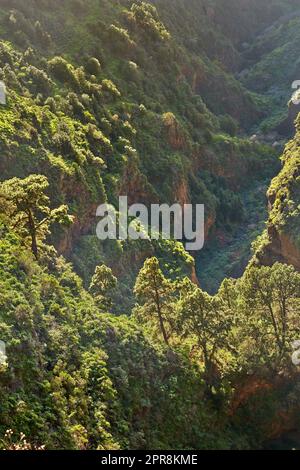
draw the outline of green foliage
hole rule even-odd
[[[65,225],[72,223],[73,218],[68,215],[68,207],[63,205],[55,209],[50,209],[49,205],[50,201],[45,192],[48,188],[49,184],[46,177],[41,175],[32,175],[22,180],[15,178],[0,184],[0,212],[5,215],[11,226],[23,239],[25,244],[29,238],[32,252],[37,259],[38,255],[38,245],[42,243],[50,232],[49,228],[53,223],[57,223]]]
[[[44,71],[37,68],[33,66],[29,66],[27,70],[29,76],[32,82],[32,85],[34,88],[35,93],[41,93],[46,96],[50,94],[52,86],[52,82]]]
[[[128,21],[134,21],[139,28],[148,35],[149,35],[149,39],[153,41],[158,40],[167,40],[171,37],[164,25],[160,22],[157,11],[154,5],[144,2],[139,3],[133,3],[131,7],[130,12],[128,15]]]
[[[151,258],[146,260],[144,265],[137,278],[136,283],[134,288],[134,292],[137,298],[141,302],[141,306],[136,308],[135,315],[139,322],[149,321],[151,323],[156,325],[156,327],[160,332],[166,345],[168,345],[170,333],[169,331],[172,324],[172,310],[171,303],[173,291],[174,289],[171,282],[165,278],[159,266],[158,258]]]
[[[216,362],[216,358],[221,349],[226,350],[228,347],[229,332],[232,326],[233,319],[232,314],[222,303],[217,297],[214,298],[200,289],[192,285],[189,281],[183,288],[183,294],[179,306],[179,332],[184,336],[195,336],[196,343],[202,355],[204,363],[206,383],[210,390],[214,387],[216,388],[215,374]]]
[[[206,277],[216,288],[226,273],[240,276],[250,256],[248,246],[261,230],[264,217],[264,186],[277,170],[277,152],[269,146],[250,141],[243,134],[263,121],[267,129],[278,121],[284,96],[283,87],[297,71],[298,19],[261,36],[250,48],[240,45],[290,9],[290,1],[255,1],[241,9],[238,0],[205,2],[157,0],[154,5],[146,2],[109,2],[102,0],[73,0],[44,2],[12,0],[3,2],[0,11],[1,32],[8,41],[0,40],[0,77],[8,86],[8,105],[0,108],[1,189],[0,258],[0,337],[7,345],[7,363],[0,367],[0,435],[13,428],[15,437],[25,432],[32,449],[45,445],[47,449],[196,449],[261,447],[277,416],[298,413],[297,386],[291,364],[291,341],[298,338],[299,276],[291,267],[279,264],[262,269],[253,264],[239,281],[225,280],[216,296],[210,296],[189,280],[195,262],[179,242],[169,240],[99,243],[94,235],[95,207],[105,201],[115,203],[119,194],[126,193],[133,202],[205,203],[207,228],[218,235],[221,247],[206,254],[216,264]],[[272,205],[269,226],[282,233],[289,232],[298,247],[298,142],[296,138],[286,149],[284,169],[268,191]],[[71,222],[66,205],[74,215],[74,223],[62,231],[51,222]],[[45,244],[46,238],[73,263],[80,277],[53,248]],[[256,91],[269,92],[274,76],[280,81],[280,90],[260,96]],[[223,250],[229,232],[235,236],[233,249]],[[1,448],[19,446],[3,437]],[[270,229],[261,242],[265,249],[270,243]],[[235,74],[243,63],[249,63],[250,70]],[[137,302],[131,317],[121,315],[133,308],[135,293]],[[261,58],[257,66],[250,66],[257,53]],[[234,13],[240,28],[232,28]],[[277,46],[269,55],[270,40]],[[112,309],[118,316],[105,312]]]
[[[74,69],[73,68],[66,60],[61,57],[55,57],[49,61],[49,67],[51,72],[57,80],[61,81],[63,83],[71,85],[71,86],[77,88],[78,84]]]
[[[135,46],[135,44],[130,37],[128,30],[124,29],[113,24],[108,27],[107,33],[107,40],[110,44],[110,47],[114,50],[116,54],[123,56],[129,53]]]
[[[298,138],[299,140],[299,119],[297,119],[296,136],[286,146],[282,159],[283,165],[282,169],[279,173],[273,180],[268,191],[268,196],[270,207],[269,217],[266,231],[263,238],[255,245],[255,256],[257,260],[267,258],[274,261],[285,259],[290,261],[289,257],[290,253],[299,253],[300,241],[298,228],[300,219],[299,206],[298,202],[299,194],[299,176],[298,178],[300,164]],[[272,249],[277,240],[281,240],[282,244],[289,247],[286,253],[282,253],[282,257],[278,259],[278,253]],[[291,254],[291,257],[295,256]]]
[[[220,116],[219,118],[221,130],[233,137],[236,136],[238,129],[238,124],[236,120],[235,120],[230,116],[224,115],[226,116]]]
[[[296,272],[292,266],[282,265],[276,262],[272,267],[250,268],[246,271],[242,287],[244,307],[247,312],[248,319],[249,335],[256,343],[252,351],[253,356],[259,355],[260,362],[265,361],[269,367],[277,369],[287,360],[290,362],[289,354],[292,342],[297,337],[297,333],[299,326],[298,316],[300,292],[300,275]],[[251,357],[251,362],[258,359]],[[247,336],[247,328],[245,332]]]
[[[117,278],[113,274],[111,269],[104,265],[96,267],[95,273],[92,279],[89,290],[94,296],[96,302],[98,306],[105,310],[111,308],[112,302],[110,296],[110,291],[116,288],[117,284]]]
[[[65,261],[51,252],[37,263],[7,227],[1,223],[0,264],[0,336],[7,346],[8,367],[0,372],[0,388],[2,399],[0,413],[0,432],[3,437],[7,429],[13,429],[16,436],[23,432],[34,448],[44,444],[47,449],[59,448],[76,449],[161,448],[169,447],[180,448],[202,446],[206,448],[218,446],[218,429],[211,426],[210,405],[200,407],[196,405],[202,395],[202,385],[197,367],[188,363],[184,356],[171,355],[163,350],[159,344],[153,344],[134,322],[124,317],[118,318],[100,313],[90,296],[84,291],[80,280]],[[174,442],[174,434],[179,435]]]
[[[86,70],[92,75],[96,76],[96,77],[100,75],[101,71],[101,65],[98,59],[94,57],[92,57],[87,61],[86,66]]]
[[[85,228],[68,230],[68,252],[76,237],[76,244],[80,244],[81,237],[92,232],[94,205],[105,201],[114,202],[120,188],[126,188],[130,198],[142,194],[142,202],[160,201],[172,203],[185,184],[187,196],[193,201],[204,203],[207,209],[206,216],[222,229],[243,219],[243,207],[239,194],[233,195],[232,186],[252,185],[252,177],[266,168],[273,177],[276,165],[276,154],[241,138],[225,136],[216,138],[220,127],[219,119],[209,110],[214,108],[216,89],[222,95],[217,104],[228,102],[222,112],[224,132],[234,134],[236,109],[244,109],[243,115],[253,123],[261,110],[261,102],[249,103],[249,97],[229,72],[225,79],[222,67],[203,57],[206,52],[200,48],[196,60],[193,50],[182,43],[181,36],[199,35],[199,26],[187,12],[178,5],[180,15],[168,21],[174,15],[161,4],[154,6],[141,1],[126,7],[88,0],[83,8],[81,3],[75,7],[81,16],[80,22],[72,14],[65,23],[66,7],[57,1],[55,11],[42,5],[38,8],[29,0],[26,9],[17,2],[9,24],[16,19],[17,23],[12,31],[3,19],[3,27],[11,43],[1,42],[1,76],[9,85],[9,108],[1,109],[0,124],[3,150],[6,162],[2,179],[44,172],[50,183],[49,194],[56,205],[67,203],[79,220],[84,217]],[[214,194],[201,170],[195,183],[194,162],[215,176],[220,174],[220,166],[226,167],[224,190]],[[194,8],[205,31],[211,29],[196,3]],[[48,46],[40,47],[42,31],[53,36]],[[24,47],[16,47],[15,34],[26,34]],[[59,238],[66,233],[55,228],[52,240],[66,246]],[[83,263],[78,249],[76,256],[77,268]],[[220,41],[215,53],[222,55]],[[86,284],[95,266],[95,262],[85,280]],[[198,89],[198,76],[204,77]],[[70,1],[69,7],[73,11],[75,3]],[[214,77],[221,77],[214,87]],[[57,26],[57,14],[62,21]],[[102,25],[97,24],[101,14]],[[40,32],[37,40],[35,29]],[[203,48],[208,48],[207,40]]]

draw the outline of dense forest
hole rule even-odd
[[[300,447],[300,373],[293,360],[294,342],[300,340],[300,150],[300,107],[292,97],[292,83],[300,78],[299,42],[300,12],[297,0],[31,0],[0,0],[0,79],[6,86],[6,103],[0,106],[0,449],[77,449],[81,450],[164,449],[251,449]],[[187,252],[182,242],[174,239],[100,240],[96,237],[96,208],[103,203],[117,205],[119,195],[127,195],[130,203],[155,204],[205,204],[205,246],[199,253]]]

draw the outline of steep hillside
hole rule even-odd
[[[181,1],[174,10],[174,20],[167,12],[165,2],[157,4],[161,18],[152,6],[127,2],[87,1],[72,1],[44,3],[1,2],[1,21],[4,39],[1,46],[2,78],[8,86],[8,107],[0,109],[3,131],[1,173],[2,179],[42,172],[48,176],[52,203],[68,203],[76,223],[65,233],[56,233],[54,239],[57,248],[74,262],[78,271],[88,283],[96,264],[106,261],[120,274],[130,254],[120,255],[120,247],[113,243],[104,249],[93,236],[96,206],[107,199],[115,204],[118,194],[128,194],[130,202],[190,202],[204,203],[206,207],[207,235],[215,226],[222,227],[241,222],[245,211],[241,195],[259,175],[263,179],[272,177],[277,171],[277,152],[270,147],[249,141],[243,134],[243,129],[258,123],[268,112],[268,100],[246,90],[233,76],[231,70],[241,59],[236,51],[237,63],[228,65],[222,58],[223,38],[236,50],[225,24],[224,31],[215,31],[214,15],[220,15],[224,8],[220,3],[212,16],[210,6],[196,4],[189,11]],[[217,38],[215,48],[209,53],[210,35]],[[184,39],[195,35],[197,39],[193,48]],[[212,189],[210,181],[217,178],[219,190]],[[145,259],[138,246],[135,259]],[[170,31],[160,20],[168,19]],[[190,14],[181,15],[182,8]],[[132,268],[135,274],[140,265]],[[190,21],[191,13],[196,20]]]
[[[299,108],[291,106],[287,117],[286,102],[291,95],[290,81],[297,79],[298,0],[157,0],[150,2],[117,0],[0,0],[0,78],[7,87],[7,104],[0,107],[0,449],[31,448],[68,449],[261,449],[290,431],[299,431],[299,372],[292,359],[294,341],[299,339],[300,270],[298,160],[299,119],[295,138],[286,146],[281,172],[279,156]],[[130,203],[205,203],[205,249],[199,254],[187,253],[181,242],[172,240],[98,241],[95,231],[97,206],[105,201],[118,206],[118,195],[127,195]],[[262,233],[267,216],[265,192],[275,174],[268,193],[270,214],[266,232],[255,242],[255,256],[250,264],[252,242]]]
[[[83,290],[81,280],[72,271],[70,266],[49,251],[38,265],[32,255],[20,245],[20,240],[1,223],[0,286],[1,312],[0,335],[7,347],[7,365],[0,364],[1,407],[0,412],[0,434],[2,439],[6,430],[11,429],[16,433],[13,439],[23,432],[31,442],[51,448],[76,449],[94,448],[105,449],[132,448],[199,447],[199,432],[207,436],[202,443],[203,447],[218,447],[218,436],[220,432],[214,421],[214,413],[209,402],[199,408],[198,403],[203,400],[200,371],[186,359],[168,351],[150,341],[133,321],[125,317],[117,318],[99,312],[91,296]],[[176,414],[176,422],[171,418]]]
[[[45,448],[50,449],[226,449],[261,448],[265,442],[297,427],[299,378],[291,366],[289,346],[284,354],[267,314],[269,306],[260,295],[260,286],[275,291],[271,306],[277,310],[277,300],[291,282],[285,308],[289,316],[285,338],[287,345],[295,336],[294,328],[300,299],[300,276],[287,266],[277,265],[270,269],[250,269],[237,284],[227,279],[216,297],[211,298],[188,280],[172,283],[163,276],[154,257],[146,263],[136,282],[137,306],[131,318],[104,313],[110,304],[110,290],[99,298],[85,291],[81,280],[63,258],[57,256],[53,248],[42,245],[38,262],[24,245],[21,238],[12,232],[5,221],[1,223],[0,264],[0,336],[6,347],[5,363],[1,355],[0,378],[1,406],[0,411],[0,447],[7,449]],[[168,346],[163,342],[157,320],[151,316],[155,308],[151,295],[151,276],[155,273],[160,279],[159,296],[164,317],[164,322],[168,329]],[[203,346],[211,352],[203,363]],[[146,298],[139,297],[139,288]],[[197,309],[204,315],[197,317]],[[257,335],[257,321],[261,325]]]
[[[300,9],[296,7],[289,13],[283,15],[261,33],[252,44],[246,44],[245,49],[243,54],[246,60],[245,67],[240,76],[244,85],[256,92],[267,94],[273,102],[272,111],[268,117],[260,126],[264,133],[274,130],[281,136],[293,137],[295,129],[293,123],[296,114],[292,114],[292,118],[286,123],[287,111],[286,104],[295,90],[292,89],[293,82],[299,80],[300,69],[298,53]]]
[[[290,264],[300,270],[300,262],[299,219],[299,132],[300,130],[298,117],[296,135],[287,145],[284,153],[282,157],[283,167],[280,173],[273,181],[268,192],[269,205],[270,213],[266,231],[258,243],[256,255],[260,262],[266,264],[270,264],[277,260]]]

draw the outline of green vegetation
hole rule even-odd
[[[239,283],[226,280],[216,298],[210,297],[186,279],[179,282],[163,280],[165,287],[159,290],[159,307],[164,314],[172,313],[172,321],[168,323],[168,347],[156,332],[159,327],[159,319],[151,308],[154,291],[151,282],[143,292],[148,301],[137,306],[138,318],[143,318],[140,327],[135,322],[136,312],[132,318],[118,317],[103,313],[103,303],[99,309],[69,265],[52,250],[47,250],[37,263],[30,252],[22,246],[22,240],[1,224],[1,275],[0,288],[1,310],[0,334],[7,347],[8,362],[0,369],[1,405],[0,419],[2,436],[9,429],[13,429],[16,437],[23,431],[33,446],[44,445],[48,448],[106,449],[129,448],[242,448],[262,445],[265,422],[259,422],[266,403],[270,401],[269,423],[275,420],[279,408],[284,408],[292,398],[282,398],[287,390],[291,397],[297,384],[283,382],[272,389],[274,371],[291,370],[289,342],[296,336],[300,281],[293,269],[283,265],[276,265],[272,268],[251,268]],[[257,415],[252,414],[251,425],[245,427],[243,416],[251,411],[251,400],[244,397],[233,418],[227,404],[235,394],[239,395],[239,384],[251,373],[255,367],[258,384],[262,380],[270,381],[270,387],[261,392],[261,402],[255,406]],[[138,279],[136,289],[138,296],[147,271],[152,268],[161,276],[157,260],[147,261]],[[107,286],[111,284],[111,275],[108,271],[106,280],[103,268],[101,276]],[[260,296],[260,282],[271,296]],[[269,311],[275,316],[276,329],[273,324]],[[281,310],[282,301],[286,310]]]
[[[8,90],[8,106],[0,109],[1,149],[5,159],[1,173],[1,180],[44,173],[50,182],[47,194],[53,206],[67,205],[76,223],[67,230],[55,226],[49,240],[72,262],[88,288],[96,266],[104,262],[119,274],[135,247],[113,243],[105,246],[90,239],[94,230],[96,205],[107,200],[115,204],[117,195],[124,193],[132,200],[145,203],[189,201],[205,203],[207,223],[212,219],[218,227],[240,224],[245,209],[238,193],[233,199],[233,192],[243,192],[253,185],[258,173],[262,178],[271,177],[276,173],[278,153],[268,146],[250,141],[240,133],[268,113],[262,97],[250,95],[231,74],[206,56],[202,44],[200,49],[194,50],[182,43],[182,32],[168,30],[154,6],[145,3],[112,5],[108,2],[89,0],[83,10],[78,1],[53,1],[53,9],[41,4],[37,9],[30,0],[25,10],[17,0],[8,8],[0,7],[0,20],[6,40],[0,43],[0,77],[6,82]],[[213,30],[199,6],[194,5],[198,15],[197,23],[185,14],[180,20],[176,17],[175,26],[180,24],[188,31],[189,20],[195,33],[199,30],[199,23],[213,34]],[[128,279],[120,283],[133,288],[135,276],[152,247],[146,247],[144,256],[140,255],[140,247],[136,246],[138,266],[129,265]],[[36,22],[50,39],[47,46],[36,31]],[[217,181],[222,176],[221,189],[217,191],[211,180]],[[128,293],[123,297],[123,307],[128,311]],[[58,29],[55,11],[59,12],[62,23]],[[81,17],[80,26],[73,12],[79,10]],[[167,15],[162,7],[162,17]]]
[[[109,296],[112,289],[116,288],[117,284],[117,279],[113,274],[110,268],[104,265],[100,265],[102,266],[97,266],[89,289],[92,294],[94,295],[95,301],[98,305],[105,309],[108,309],[112,307],[112,302]]]
[[[268,196],[270,207],[269,217],[267,225],[267,229],[255,245],[255,253],[254,262],[263,262],[269,264],[275,261],[282,261],[294,264],[298,269],[298,255],[300,251],[299,224],[299,169],[300,165],[299,154],[299,118],[298,116],[295,138],[288,143],[283,154],[282,159],[283,167],[278,176],[274,178],[268,191]]]
[[[24,239],[24,243],[29,237],[30,241],[31,250],[34,256],[38,259],[38,243],[43,242],[46,237],[50,232],[50,227],[52,223],[67,224],[71,224],[73,219],[67,213],[68,207],[64,206],[51,210],[49,207],[49,198],[44,194],[49,185],[46,177],[39,175],[32,175],[23,180],[16,178],[6,181],[0,185],[0,199],[1,211],[7,218],[17,234],[21,235]]]
[[[290,65],[296,50],[298,16],[286,16],[295,11],[296,0],[263,0],[254,0],[241,7],[238,0],[159,0],[149,3],[141,1],[73,0],[4,0],[0,6],[0,77],[8,88],[7,105],[0,108],[0,340],[6,343],[7,362],[0,365],[0,449],[183,449],[260,449],[275,429],[297,428],[299,378],[291,360],[293,340],[299,339],[300,274],[292,267],[300,252],[299,223],[299,181],[298,134],[286,147],[282,170],[272,183],[268,195],[271,207],[267,229],[254,245],[255,255],[249,265],[251,243],[262,232],[266,215],[264,190],[279,169],[276,127],[283,115],[284,87],[297,68]],[[99,241],[95,234],[97,205],[106,202],[117,205],[118,196],[126,194],[132,203],[204,203],[206,208],[207,248],[196,261],[201,286],[196,284],[194,258],[186,252],[181,242],[172,240]],[[271,78],[277,79],[278,90],[272,93]],[[260,128],[259,139],[249,136]],[[274,138],[261,132],[275,131]],[[289,71],[279,70],[278,61]],[[282,415],[290,424],[282,425]],[[264,76],[269,67],[271,76]]]

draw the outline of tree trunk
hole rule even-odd
[[[28,213],[29,231],[31,239],[31,248],[32,252],[36,259],[38,259],[38,250],[36,234],[36,229],[31,211],[29,209]]]
[[[160,326],[161,330],[165,343],[169,346],[168,336],[167,335],[164,325],[163,319],[161,314],[159,310],[158,316],[159,315]]]
[[[156,301],[157,311],[159,319],[160,327],[163,336],[164,342],[165,342],[168,347],[169,345],[168,337],[166,332],[162,315],[160,302],[159,295],[159,294],[156,287]]]

